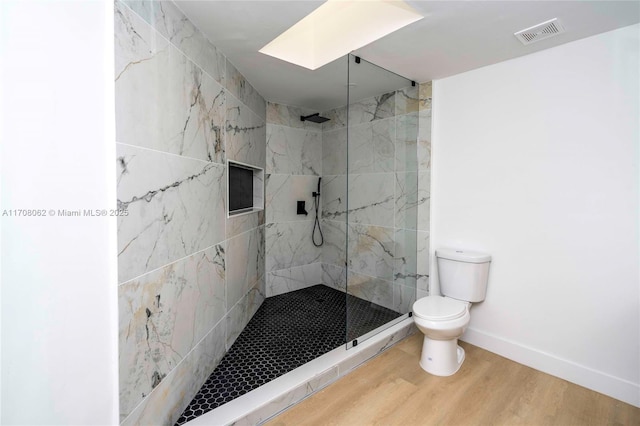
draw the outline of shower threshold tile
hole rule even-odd
[[[362,335],[400,316],[397,312],[333,289],[321,284],[307,288],[267,298],[177,421],[176,425],[181,425],[263,385],[346,343],[345,338],[348,317],[349,330],[348,335],[352,338]]]

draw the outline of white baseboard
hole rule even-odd
[[[640,385],[590,368],[539,350],[481,331],[469,327],[460,340],[482,348],[519,363],[606,395],[640,408]]]

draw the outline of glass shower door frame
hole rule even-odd
[[[348,54],[347,101],[346,114],[347,134],[345,194],[346,194],[345,252],[346,342],[347,350],[410,316],[411,306],[416,298],[416,281],[417,177],[418,85],[410,80],[367,61],[353,54]],[[357,192],[356,188],[350,187],[359,179],[360,185],[375,184],[381,179],[372,172],[370,180],[357,166],[359,159],[353,153],[359,148],[351,145],[356,143],[355,130],[370,130],[367,126],[384,127],[385,122],[392,123],[393,129],[385,129],[392,137],[392,167],[390,173],[376,173],[384,176],[381,188],[370,188],[369,192],[389,190],[389,180],[392,187],[391,205],[393,210],[393,222],[367,223],[361,212],[367,209],[355,200],[352,191]],[[404,305],[396,317],[380,325],[372,320],[370,329],[355,326],[357,315],[353,313],[354,302],[365,300],[370,304],[369,312]],[[371,105],[375,112],[366,111],[367,104],[364,100],[355,72],[369,66],[361,78],[363,87],[370,83],[364,74],[385,74],[388,81]],[[376,293],[376,285],[387,286],[380,293],[386,293],[387,300],[381,301],[384,297],[355,300],[354,296],[366,297],[366,291]],[[366,263],[367,256],[371,262],[383,264],[382,278],[371,272],[374,268],[359,268]],[[414,101],[412,115],[406,112],[410,109],[396,104],[399,99]],[[370,253],[355,253],[369,245],[373,248]],[[399,147],[403,147],[404,163],[398,160]],[[398,223],[396,217],[397,211],[403,211],[402,224]],[[399,133],[409,142],[406,146],[399,142]],[[403,199],[398,197],[399,187],[406,191]],[[379,114],[384,109],[383,100],[387,100],[391,107]],[[374,141],[365,139],[363,146],[373,146]],[[387,258],[374,259],[376,250]],[[406,128],[398,129],[398,122],[406,124]],[[404,97],[408,91],[412,94],[406,99],[399,95],[400,91]],[[371,172],[377,169],[373,160]],[[397,303],[388,301],[390,295],[394,299]],[[400,120],[398,112],[405,112]],[[371,129],[372,140],[376,130]],[[398,205],[404,206],[406,210],[398,209]],[[415,123],[415,128],[411,131],[411,123]],[[387,196],[384,203],[390,204]],[[389,97],[389,86],[393,92]],[[376,233],[380,234],[382,238],[376,238]],[[389,274],[389,266],[394,273]],[[356,106],[361,109],[355,113]],[[409,153],[409,146],[414,152]],[[357,105],[358,101],[365,105]]]

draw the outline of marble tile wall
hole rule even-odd
[[[419,123],[417,152],[418,162],[418,196],[417,219],[417,250],[418,254],[417,275],[417,297],[421,298],[430,294],[429,280],[430,224],[430,188],[431,166],[431,128],[432,82],[426,82],[419,85],[419,105],[418,117]]]
[[[332,120],[322,125],[300,121],[299,117],[316,111],[266,102],[236,69],[170,1],[115,1],[117,189],[118,205],[130,214],[119,218],[118,234],[120,329],[120,403],[122,424],[172,424],[262,303],[265,297],[321,283],[345,290],[346,268],[349,272],[349,291],[357,296],[403,312],[409,310],[417,288],[419,297],[428,293],[429,207],[431,99],[430,83],[369,98],[351,105],[347,129],[347,107],[322,113]],[[265,168],[265,211],[226,218],[226,174],[224,165],[227,158]],[[325,243],[321,249],[312,245],[313,196],[319,176],[323,177],[321,213]],[[295,214],[297,200],[305,200],[309,217]]]
[[[321,249],[312,244],[312,234],[315,216],[313,192],[317,190],[318,180],[322,172],[322,126],[316,123],[299,120],[301,116],[315,113],[307,109],[268,102],[267,106],[266,183],[265,187],[266,197],[266,256],[265,263],[267,296],[272,296],[322,283]],[[296,207],[299,200],[304,201],[308,215],[298,215]]]
[[[347,275],[349,293],[400,312],[409,312],[417,291],[428,292],[428,258],[430,151],[430,83],[418,86],[412,86],[352,103],[348,108],[348,127],[346,106],[322,113],[332,119],[323,125],[322,143],[323,199],[323,228],[325,235],[325,245],[322,249],[323,282],[327,285],[344,290]],[[349,225],[344,224],[348,215]]]
[[[227,184],[225,164],[228,159],[266,168],[266,102],[233,66],[178,9],[172,1],[115,1],[116,162],[118,207],[129,212],[118,219],[118,277],[120,361],[120,417],[123,424],[173,424],[261,304],[266,294],[265,257],[265,211],[230,218],[226,217]]]

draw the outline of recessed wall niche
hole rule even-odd
[[[227,165],[228,216],[229,217],[250,213],[264,209],[264,169],[247,164],[228,160]]]

